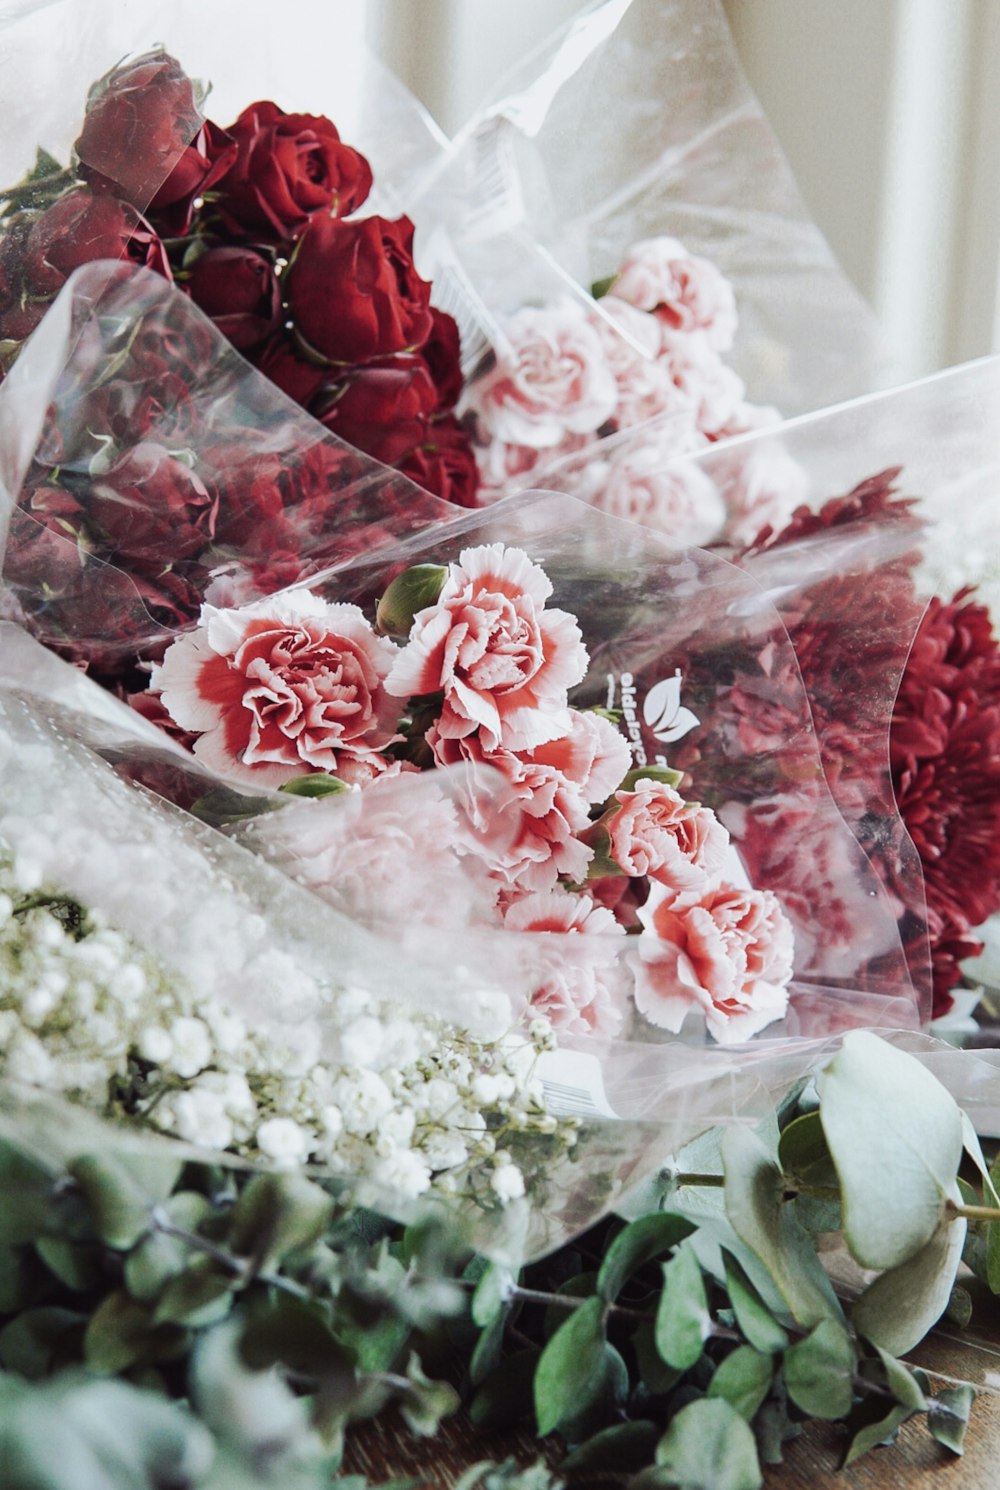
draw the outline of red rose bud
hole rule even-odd
[[[98,190],[109,190],[144,210],[171,174],[203,125],[192,84],[174,58],[158,50],[114,69],[91,88],[83,129],[74,147],[84,174]]]
[[[129,258],[171,279],[171,272],[164,248],[152,227],[128,204],[109,197],[95,196],[87,188],[77,188],[60,197],[36,219],[27,237],[24,266],[26,281],[35,294],[55,294],[72,272],[83,264],[100,259]]]
[[[452,316],[431,306],[432,326],[431,332],[421,351],[438,391],[438,412],[448,412],[455,406],[462,392],[463,382],[460,358],[460,335],[458,326]]]
[[[252,359],[257,369],[289,397],[305,408],[324,384],[328,375],[327,369],[298,355],[283,330],[279,330],[255,351]]]
[[[393,636],[408,636],[414,617],[418,612],[435,603],[440,595],[448,572],[446,567],[432,564],[421,564],[406,569],[391,582],[378,603],[376,613],[376,627],[381,633]]]
[[[421,487],[437,496],[458,506],[474,508],[478,505],[479,472],[470,438],[459,422],[449,417],[430,425],[425,441],[406,455],[398,464],[400,471]]]
[[[413,226],[406,216],[394,222],[375,216],[350,223],[317,216],[303,234],[287,276],[288,300],[295,328],[310,348],[332,361],[356,363],[422,346],[434,325],[429,305],[431,286],[416,273],[411,254]]]
[[[285,113],[272,102],[258,102],[244,110],[229,131],[237,146],[236,158],[220,187],[222,215],[232,229],[280,243],[297,237],[316,213],[344,216],[363,204],[372,186],[372,173],[366,158],[341,141],[334,124],[326,117]]]
[[[126,558],[134,565],[153,572],[168,568],[175,560],[195,556],[214,538],[218,509],[218,498],[185,462],[174,457],[161,445],[144,440],[127,451],[105,476],[91,484],[89,511],[95,523],[103,530],[109,544],[108,556]]]
[[[427,367],[419,356],[402,356],[379,365],[371,364],[353,371],[344,383],[332,387],[314,401],[312,411],[326,427],[350,444],[388,465],[394,465],[426,435],[428,417],[436,406],[437,392]]]
[[[211,318],[218,328],[238,350],[243,351],[260,345],[280,326],[282,313],[280,289],[272,263],[263,255],[248,247],[221,247],[208,250],[197,259],[191,270],[187,286],[193,300]]]

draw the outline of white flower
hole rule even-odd
[[[287,1117],[277,1117],[266,1120],[257,1128],[256,1141],[261,1153],[281,1164],[294,1164],[303,1162],[308,1156],[312,1146],[311,1136],[296,1122]]]
[[[202,1019],[183,1016],[174,1020],[169,1031],[172,1044],[171,1054],[167,1059],[167,1067],[183,1078],[193,1077],[209,1065],[212,1059],[212,1044],[209,1029]]]
[[[149,1026],[142,1030],[136,1042],[136,1048],[140,1058],[158,1066],[166,1066],[173,1051],[173,1042],[166,1030],[158,1026]]]
[[[426,1135],[421,1142],[420,1148],[427,1163],[433,1171],[438,1171],[456,1168],[467,1161],[468,1153],[466,1145],[459,1134],[446,1130],[435,1130]]]
[[[175,1095],[173,1105],[175,1116],[176,1130],[181,1138],[204,1147],[215,1149],[226,1149],[233,1139],[233,1128],[220,1095],[200,1088],[193,1088]]]
[[[359,1136],[365,1136],[373,1131],[394,1106],[392,1094],[379,1075],[370,1071],[361,1070],[342,1077],[335,1085],[334,1092],[336,1101],[342,1113],[346,1130],[350,1133]]]
[[[441,1119],[455,1107],[459,1099],[458,1089],[453,1082],[440,1078],[432,1078],[418,1090],[421,1108],[433,1119]]]
[[[379,1160],[373,1168],[371,1177],[379,1185],[389,1191],[406,1198],[413,1198],[425,1192],[431,1185],[431,1172],[415,1153],[409,1150],[401,1149]]]
[[[379,1068],[379,1057],[383,1043],[383,1029],[379,1020],[368,1014],[354,1021],[344,1032],[341,1039],[342,1054],[346,1064],[371,1068]]]
[[[491,1187],[499,1200],[504,1204],[523,1197],[525,1193],[525,1182],[521,1171],[504,1152],[496,1155],[495,1165],[490,1180]]]

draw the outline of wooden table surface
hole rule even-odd
[[[1000,1485],[1000,1300],[989,1311],[974,1320],[964,1335],[953,1329],[936,1331],[906,1359],[928,1371],[934,1392],[960,1381],[970,1381],[978,1388],[962,1457],[955,1457],[932,1439],[921,1416],[904,1425],[894,1446],[873,1451],[844,1471],[836,1470],[845,1445],[844,1431],[835,1424],[812,1422],[800,1437],[786,1445],[783,1465],[764,1468],[764,1490],[900,1490],[997,1490]],[[461,1412],[442,1425],[442,1433],[433,1440],[415,1441],[402,1429],[381,1422],[354,1430],[349,1440],[344,1470],[366,1473],[375,1485],[394,1476],[411,1475],[430,1490],[449,1490],[464,1471],[481,1460],[513,1457],[527,1465],[539,1457],[539,1446],[526,1431],[482,1435]],[[576,1490],[607,1490],[608,1480],[574,1481]]]

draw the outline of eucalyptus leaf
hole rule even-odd
[[[203,1328],[220,1321],[229,1313],[233,1300],[234,1279],[230,1273],[221,1270],[215,1260],[209,1257],[196,1256],[185,1269],[167,1282],[155,1306],[153,1317],[154,1324],[171,1323],[183,1324],[193,1328]]]
[[[763,1483],[753,1433],[745,1421],[726,1400],[702,1398],[688,1404],[675,1415],[657,1447],[656,1456],[658,1471],[668,1477],[660,1482],[684,1487],[689,1490],[758,1490]]]
[[[774,1377],[775,1364],[773,1356],[763,1354],[747,1345],[741,1345],[727,1355],[716,1368],[708,1387],[708,1398],[723,1398],[747,1421],[751,1421],[767,1397]]]
[[[605,1339],[604,1300],[596,1296],[587,1300],[572,1312],[547,1343],[538,1362],[534,1383],[534,1402],[539,1435],[544,1436],[556,1429],[563,1420],[574,1416],[586,1407],[599,1390]]]
[[[187,1338],[184,1331],[173,1325],[154,1325],[151,1313],[146,1307],[131,1299],[125,1290],[116,1290],[105,1298],[90,1317],[84,1337],[84,1359],[89,1369],[99,1375],[111,1375],[123,1372],[140,1363],[169,1358],[183,1352]]]
[[[671,1391],[683,1375],[682,1371],[673,1369],[665,1363],[656,1346],[655,1335],[655,1323],[651,1320],[643,1320],[633,1335],[632,1343],[642,1383],[651,1395],[663,1395]]]
[[[611,1473],[618,1475],[638,1470],[651,1462],[661,1430],[653,1423],[641,1420],[617,1425],[601,1430],[576,1448],[560,1463],[560,1470],[568,1475]]]
[[[867,1031],[849,1031],[839,1052],[818,1078],[822,1123],[842,1188],[844,1237],[855,1259],[867,1268],[895,1268],[920,1252],[936,1233],[955,1183],[964,1144],[961,1114],[951,1095],[919,1061]]]
[[[498,1314],[502,1312],[512,1295],[515,1283],[514,1277],[507,1268],[498,1263],[490,1263],[481,1277],[472,1298],[471,1311],[474,1322],[481,1327],[489,1326]]]
[[[805,1413],[822,1419],[833,1420],[846,1416],[850,1410],[854,1395],[853,1380],[856,1364],[855,1348],[847,1331],[834,1320],[823,1320],[808,1335],[788,1348],[784,1356],[784,1379],[789,1398]]]
[[[898,1406],[861,1427],[854,1432],[844,1458],[842,1468],[847,1468],[873,1448],[893,1442],[901,1425],[912,1415],[911,1409],[902,1406]]]
[[[38,1260],[27,1248],[0,1245],[0,1315],[12,1314],[26,1307],[43,1293],[50,1290],[50,1282]]]
[[[787,1347],[789,1340],[787,1333],[763,1300],[737,1259],[724,1250],[725,1276],[726,1286],[737,1324],[751,1346],[765,1354],[781,1352]]]
[[[242,1192],[233,1210],[228,1241],[231,1249],[237,1256],[248,1258],[256,1271],[263,1271],[277,1265],[292,1252],[310,1245],[321,1237],[330,1223],[333,1208],[331,1199],[321,1187],[297,1172],[259,1174],[253,1177]]]
[[[1000,1180],[1000,1169],[995,1176],[986,1162],[979,1137],[968,1114],[963,1109],[961,1116],[964,1148],[975,1164],[983,1180],[984,1188],[984,1199],[986,1203],[1000,1209],[1000,1196],[997,1189],[997,1180]]]
[[[98,1246],[61,1237],[40,1237],[35,1244],[35,1251],[48,1269],[65,1287],[75,1292],[86,1292],[96,1287],[102,1277],[101,1252]]]
[[[695,1229],[691,1221],[670,1212],[658,1212],[637,1219],[629,1223],[613,1240],[603,1258],[597,1278],[597,1290],[603,1299],[613,1302],[631,1276],[649,1261],[674,1248]]]
[[[0,1209],[0,1244],[24,1244],[33,1242],[40,1236],[79,1235],[85,1214],[76,1196],[57,1184],[60,1176],[31,1155],[5,1139],[0,1139],[0,1194],[4,1199]]]
[[[244,1323],[239,1342],[241,1364],[254,1371],[263,1371],[278,1365],[302,1379],[328,1382],[333,1378],[347,1377],[354,1382],[356,1354],[337,1338],[319,1305],[285,1295],[278,1295],[264,1307],[256,1309]]]
[[[655,1326],[655,1340],[658,1351],[667,1365],[683,1372],[693,1366],[702,1354],[705,1341],[711,1333],[712,1325],[701,1268],[694,1253],[686,1247],[681,1247],[670,1261],[663,1265],[663,1286],[657,1310]]]
[[[175,1237],[154,1231],[144,1237],[127,1255],[124,1265],[124,1281],[130,1295],[140,1303],[153,1303],[170,1280],[182,1272],[192,1256],[187,1244]]]
[[[928,1427],[934,1438],[958,1456],[964,1452],[964,1437],[976,1391],[970,1383],[943,1390],[930,1401],[928,1411]]]
[[[776,1160],[760,1138],[747,1128],[736,1126],[726,1130],[721,1144],[725,1171],[725,1199],[728,1216],[736,1233],[766,1267],[793,1317],[807,1328],[825,1318],[842,1319],[840,1306],[810,1238],[783,1199],[784,1179]]]
[[[32,1380],[40,1379],[77,1357],[87,1321],[86,1314],[54,1306],[44,1306],[24,1310],[7,1323],[0,1332],[0,1365]]]
[[[85,1199],[98,1237],[109,1247],[116,1250],[128,1250],[150,1229],[153,1208],[169,1196],[181,1172],[181,1161],[158,1154],[144,1155],[117,1152],[106,1154],[85,1154],[72,1161],[69,1168]]]
[[[429,1379],[423,1371],[417,1353],[411,1353],[406,1372],[410,1390],[400,1396],[399,1411],[410,1430],[418,1436],[428,1437],[436,1433],[442,1419],[455,1411],[461,1403],[456,1390],[448,1383]]]
[[[478,1385],[495,1370],[501,1359],[506,1325],[506,1317],[504,1311],[498,1311],[488,1325],[481,1331],[469,1362],[468,1371],[470,1381],[474,1385]]]
[[[828,1147],[819,1112],[815,1109],[796,1118],[782,1130],[778,1152],[779,1164],[785,1175],[788,1188],[796,1192],[795,1212],[802,1225],[811,1232],[838,1231],[842,1224],[838,1177]],[[833,1191],[830,1195],[807,1193],[810,1191]]]
[[[884,1383],[899,1403],[916,1412],[927,1411],[927,1403],[923,1390],[911,1371],[893,1355],[876,1345],[878,1371]],[[876,1364],[869,1360],[864,1366],[870,1367]],[[866,1376],[871,1374],[865,1369]]]
[[[606,1342],[603,1348],[593,1389],[574,1412],[560,1421],[559,1432],[570,1446],[589,1440],[595,1432],[612,1423],[618,1418],[629,1393],[630,1385],[629,1371],[621,1355],[613,1346]]]
[[[883,1273],[861,1293],[853,1306],[852,1319],[856,1332],[894,1355],[903,1355],[914,1347],[937,1321],[947,1307],[961,1256],[966,1230],[965,1219],[943,1220],[933,1235],[920,1251],[898,1266]]]

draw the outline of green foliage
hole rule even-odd
[[[563,1459],[557,1474],[599,1476],[632,1489],[753,1490],[808,1416],[845,1423],[848,1464],[919,1413],[942,1448],[960,1454],[974,1392],[958,1387],[931,1398],[925,1379],[898,1360],[954,1300],[954,1278],[967,1220],[969,1263],[994,1292],[1000,1284],[1000,1225],[992,1175],[975,1139],[916,1063],[876,1038],[850,1037],[819,1083],[819,1110],[786,1113],[785,1126],[735,1127],[688,1147],[662,1210],[602,1223],[575,1243],[519,1272],[469,1254],[458,1234],[433,1217],[404,1229],[371,1212],[343,1209],[328,1188],[297,1173],[243,1174],[116,1150],[41,1160],[26,1141],[0,1140],[0,1372],[0,1449],[18,1469],[3,1490],[77,1489],[61,1471],[72,1459],[110,1489],[161,1484],[163,1454],[185,1465],[190,1490],[368,1490],[361,1479],[337,1474],[351,1426],[391,1408],[411,1435],[434,1436],[465,1396],[472,1423],[489,1432],[531,1422]],[[847,1243],[858,1258],[891,1258],[846,1316],[821,1264],[814,1235],[839,1219],[842,1205]],[[550,1469],[483,1462],[463,1476],[465,1490],[556,1490]],[[875,1122],[880,1105],[860,1087],[882,1081],[894,1104],[892,1121]],[[915,1105],[938,1115],[948,1132],[938,1145],[917,1124]],[[865,1109],[878,1163],[898,1166],[878,1172],[850,1107]],[[976,1187],[957,1175],[963,1144]],[[906,1245],[891,1237],[898,1212]],[[922,1132],[919,1156],[909,1134]]]

